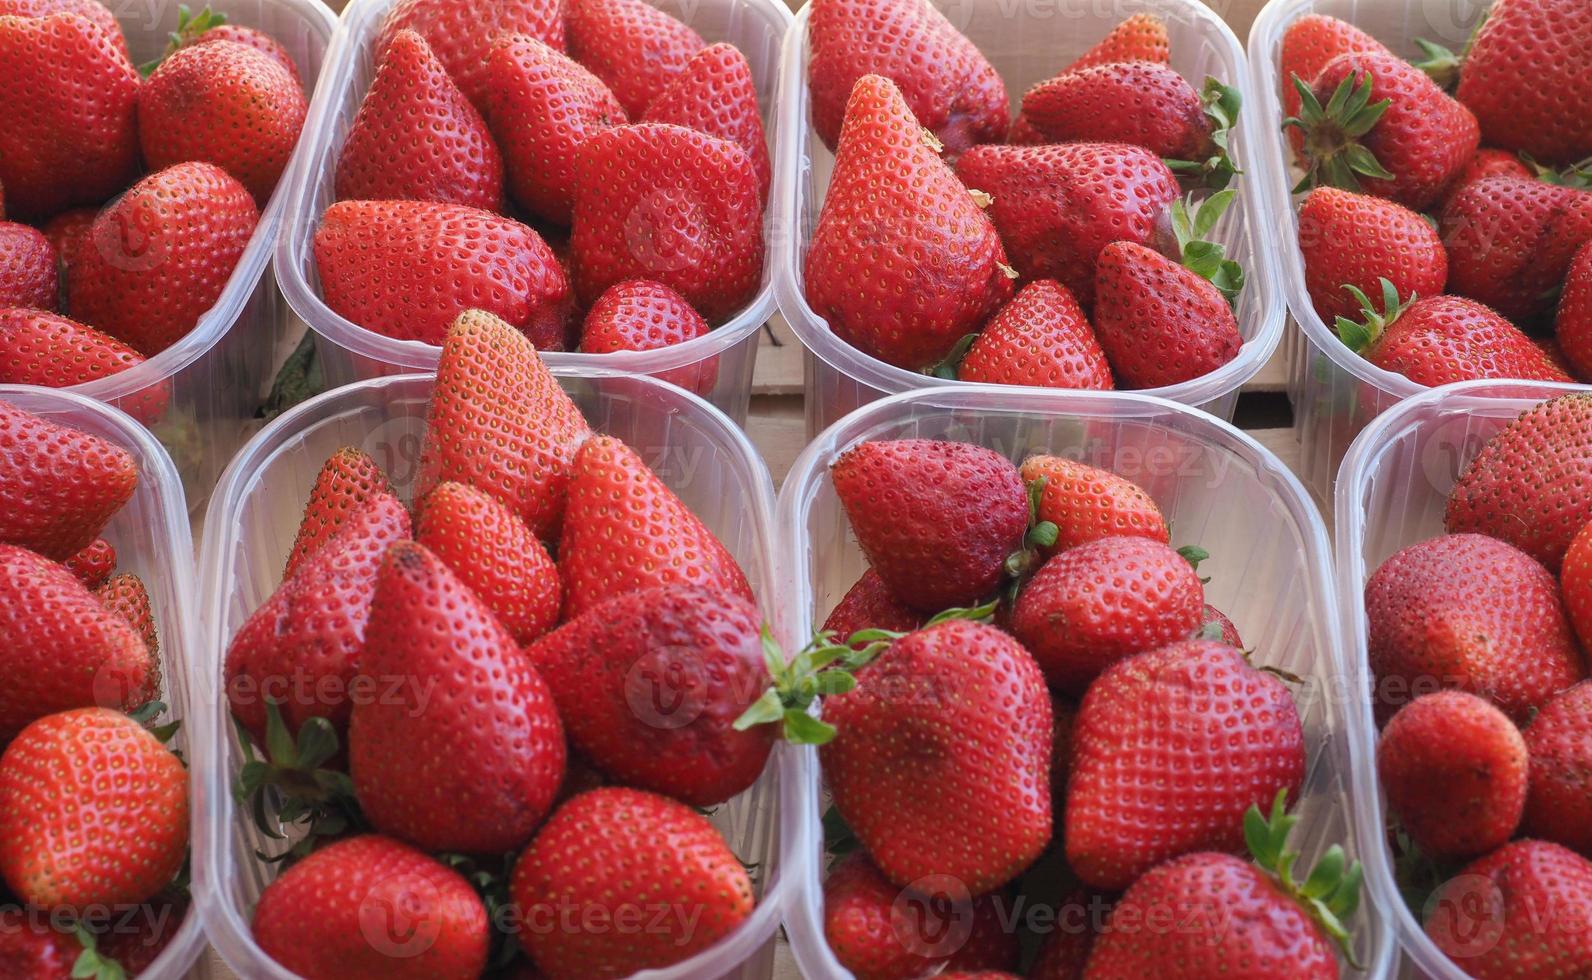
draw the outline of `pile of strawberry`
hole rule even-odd
[[[1018,467],[992,450],[964,443],[911,439],[860,443],[832,464],[833,485],[871,567],[832,611],[817,642],[792,663],[784,688],[826,693],[819,730],[786,735],[816,742],[833,807],[827,843],[840,857],[824,882],[824,935],[839,962],[862,980],[911,980],[944,967],[943,976],[1011,977],[1022,966],[1030,977],[1144,978],[1222,978],[1238,962],[1245,977],[1338,976],[1335,941],[1347,944],[1346,923],[1357,907],[1360,872],[1335,845],[1305,879],[1295,877],[1285,801],[1298,798],[1306,767],[1305,737],[1292,694],[1279,676],[1251,665],[1233,624],[1206,603],[1197,547],[1171,548],[1168,524],[1148,492],[1118,475],[1072,460],[1038,454]]]
[[[313,242],[322,294],[330,309],[361,326],[394,338],[440,344],[453,319],[467,308],[484,309],[523,331],[540,350],[649,350],[692,340],[735,314],[755,294],[763,272],[763,216],[771,171],[751,69],[742,53],[730,44],[708,44],[686,24],[640,0],[515,0],[486,4],[470,0],[399,0],[387,14],[373,48],[379,67],[336,161],[335,203],[326,210]],[[698,391],[713,388],[713,377],[683,378]]]
[[[1240,105],[1237,91],[1209,78],[1200,92],[1170,68],[1167,26],[1152,14],[1132,16],[1076,61],[1023,95],[1019,117],[1008,127],[1006,89],[990,63],[935,7],[916,0],[813,0],[808,31],[813,128],[836,155],[835,167],[805,261],[805,299],[836,335],[864,353],[901,368],[971,381],[1080,389],[1157,388],[1204,376],[1235,358],[1243,342],[1233,307],[1243,286],[1243,270],[1208,238],[1234,193],[1223,189],[1235,172],[1225,148]],[[1201,204],[1182,200],[1185,184],[1218,190]]]
[[[0,402],[0,645],[8,676],[0,700],[0,875],[0,974],[44,980],[108,975],[114,967],[133,977],[157,957],[185,918],[187,908],[188,776],[184,761],[164,744],[178,725],[157,725],[161,671],[155,622],[144,583],[133,573],[116,574],[117,552],[100,534],[137,489],[137,468],[131,456],[118,446]]]
[[[298,140],[308,106],[297,70],[282,44],[257,29],[233,25],[207,8],[195,16],[182,7],[181,22],[161,60],[135,67],[117,21],[98,0],[0,0],[0,220],[0,264],[0,382],[63,387],[112,376],[162,352],[187,335],[220,297]],[[145,422],[159,417],[169,394],[160,387],[128,409]]]
[[[1583,489],[1592,483],[1592,396],[1577,394],[1546,401],[1503,428],[1465,468],[1447,501],[1444,535],[1406,547],[1379,566],[1365,587],[1369,663],[1375,678],[1374,705],[1382,733],[1377,762],[1390,810],[1398,819],[1401,881],[1418,914],[1425,907],[1427,934],[1474,978],[1543,978],[1581,975],[1592,962],[1592,685],[1585,651],[1592,645],[1592,500]]]
[[[1358,28],[1330,17],[1310,14],[1292,23],[1283,37],[1280,61],[1287,132],[1303,177],[1295,191],[1309,191],[1298,208],[1299,240],[1310,301],[1346,346],[1374,365],[1428,386],[1470,379],[1592,380],[1592,128],[1592,116],[1578,97],[1592,68],[1592,7],[1581,0],[1497,0],[1460,58],[1427,41],[1416,41],[1426,59],[1413,65]]]

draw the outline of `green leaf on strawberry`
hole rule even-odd
[[[1296,74],[1292,83],[1301,100],[1299,114],[1284,121],[1283,128],[1297,128],[1303,131],[1310,168],[1292,191],[1297,194],[1322,185],[1358,192],[1362,190],[1361,176],[1391,181],[1394,177],[1359,140],[1374,128],[1392,103],[1390,98],[1370,103],[1373,80],[1369,73],[1350,73],[1339,83],[1324,107],[1306,82]]]
[[[274,862],[299,859],[312,851],[318,843],[366,826],[348,774],[322,767],[337,754],[341,745],[333,725],[323,717],[309,718],[295,735],[289,731],[276,700],[267,700],[266,759],[256,759],[245,727],[235,718],[244,761],[234,785],[234,795],[240,804],[249,807],[257,827],[267,836],[279,840],[287,839],[280,826],[303,824],[304,837],[280,855],[257,855],[263,860]],[[271,801],[277,801],[276,813],[271,814]]]
[[[1204,160],[1192,161],[1168,159],[1164,161],[1167,167],[1179,175],[1193,177],[1212,190],[1221,190],[1227,187],[1233,177],[1243,173],[1231,159],[1230,142],[1232,130],[1238,124],[1243,97],[1237,88],[1224,84],[1217,78],[1207,76],[1201,92],[1201,105],[1211,125],[1210,140],[1214,151]]]
[[[1170,208],[1171,225],[1178,247],[1178,258],[1182,265],[1211,282],[1232,305],[1246,284],[1244,270],[1237,261],[1226,258],[1223,246],[1207,239],[1236,196],[1236,192],[1230,189],[1217,192],[1195,207],[1192,199],[1175,201]]]
[[[1269,815],[1263,814],[1258,806],[1251,806],[1244,818],[1245,841],[1256,864],[1274,877],[1284,892],[1298,901],[1336,942],[1355,969],[1363,969],[1356,959],[1350,943],[1350,933],[1345,923],[1358,909],[1363,870],[1359,861],[1350,862],[1340,845],[1333,844],[1300,882],[1293,873],[1300,854],[1288,848],[1288,837],[1299,820],[1298,815],[1287,813],[1287,789],[1280,789],[1274,799]]]

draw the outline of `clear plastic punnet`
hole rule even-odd
[[[948,439],[989,447],[1016,461],[1040,452],[1082,460],[1132,479],[1152,495],[1173,528],[1174,545],[1199,544],[1212,554],[1199,571],[1210,576],[1206,598],[1233,619],[1257,665],[1274,666],[1304,679],[1293,688],[1305,734],[1308,759],[1294,840],[1306,866],[1337,842],[1355,859],[1379,849],[1378,836],[1352,820],[1357,754],[1366,751],[1353,695],[1364,687],[1363,667],[1344,658],[1327,532],[1308,494],[1280,460],[1238,429],[1193,408],[1143,394],[1063,392],[965,385],[903,393],[874,402],[827,429],[798,458],[781,491],[778,513],[786,586],[783,642],[792,649],[805,641],[867,567],[829,477],[829,467],[843,451],[863,441],[908,438]],[[825,943],[823,926],[821,810],[825,803],[818,753],[810,748],[799,751],[792,775],[801,795],[780,814],[788,854],[802,855],[801,882],[787,910],[786,929],[804,976],[851,980]],[[1370,977],[1392,976],[1397,952],[1391,921],[1374,902],[1365,902],[1352,921],[1355,954]]]
[[[837,337],[804,298],[804,264],[835,161],[812,127],[807,81],[809,4],[798,13],[785,42],[777,104],[779,113],[773,199],[778,210],[775,289],[781,312],[807,349],[805,376],[808,433],[814,435],[858,407],[888,394],[930,387],[956,387],[962,384],[895,367],[860,351]],[[1014,112],[1025,90],[1055,74],[1129,16],[1151,12],[1166,21],[1171,40],[1171,66],[1197,86],[1208,74],[1242,90],[1249,86],[1243,48],[1219,15],[1197,0],[1047,0],[1041,3],[991,3],[978,0],[929,0],[975,43],[1003,78]],[[1233,132],[1232,155],[1246,173],[1233,181],[1242,205],[1230,208],[1211,234],[1247,271],[1247,283],[1236,310],[1244,345],[1234,360],[1201,378],[1148,392],[1230,419],[1240,387],[1264,367],[1282,336],[1284,309],[1272,266],[1270,229],[1278,222],[1259,186],[1263,176],[1254,166],[1256,131],[1264,121],[1246,90],[1240,125]]]
[[[277,586],[310,488],[323,462],[337,449],[350,446],[366,450],[382,467],[406,499],[416,475],[432,376],[410,375],[370,379],[318,396],[273,421],[234,459],[217,489],[203,545],[204,612],[201,656],[190,676],[200,696],[195,767],[200,788],[193,879],[211,941],[225,960],[243,977],[291,978],[255,944],[249,925],[255,903],[277,868],[255,858],[256,848],[273,853],[286,845],[262,836],[247,813],[235,804],[230,788],[240,763],[240,748],[221,685],[222,662],[232,634]],[[768,621],[775,622],[781,593],[774,559],[773,492],[768,471],[738,426],[712,405],[669,384],[643,376],[561,367],[554,370],[595,431],[617,436],[630,445],[718,536],[744,569]],[[705,977],[766,978],[772,974],[773,940],[787,896],[797,881],[779,835],[778,813],[793,795],[795,754],[780,747],[756,784],[710,816],[740,860],[756,867],[757,910],[741,928],[712,948],[672,968],[637,974],[647,980],[692,980]]]
[[[393,339],[345,319],[324,304],[313,249],[313,238],[326,208],[334,202],[335,167],[347,133],[375,74],[372,46],[393,0],[354,0],[344,11],[331,51],[325,80],[312,103],[306,129],[305,167],[298,172],[275,262],[277,276],[290,305],[315,332],[318,352],[329,385],[386,375],[434,370],[442,348],[426,343]],[[775,309],[772,280],[776,231],[771,227],[772,195],[765,216],[765,266],[758,292],[739,313],[701,338],[663,349],[596,354],[545,352],[542,356],[551,366],[589,368],[677,378],[716,360],[716,381],[701,394],[741,424],[746,416],[761,327]],[[780,0],[648,0],[683,21],[710,43],[729,42],[744,54],[751,68],[769,139],[773,140],[774,97],[779,49],[792,15]]]

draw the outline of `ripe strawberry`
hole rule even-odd
[[[42,18],[0,16],[0,62],[7,66],[0,85],[0,180],[5,186],[8,208],[16,219],[44,219],[73,206],[98,204],[129,185],[140,167],[135,100],[141,82],[120,38],[71,13],[56,13]]]
[[[145,358],[127,344],[90,327],[70,319],[40,310],[4,309],[0,311],[0,383],[37,385],[54,388],[63,388],[114,375],[142,364]],[[126,411],[145,422],[162,416],[169,393],[168,386],[157,385],[120,406]]]
[[[1565,552],[1559,573],[1561,593],[1566,612],[1576,636],[1584,649],[1592,647],[1592,521],[1575,534]]]
[[[609,287],[592,305],[585,318],[578,348],[581,352],[604,353],[625,350],[654,350],[680,344],[707,334],[712,328],[680,294],[661,283],[645,280],[628,280]],[[718,359],[711,357],[688,366],[654,375],[659,378],[702,395],[711,391],[718,380]]]
[[[1577,249],[1592,238],[1592,192],[1535,180],[1503,176],[1478,180],[1452,196],[1443,209],[1438,227],[1449,253],[1448,291],[1476,299],[1522,325],[1539,316],[1552,315],[1553,295],[1565,278]]]
[[[8,901],[6,908],[0,910],[0,966],[9,976],[58,980],[68,980],[83,949],[72,928],[59,928],[37,915],[36,911]]]
[[[718,591],[751,602],[755,601],[741,567],[714,534],[634,452],[613,436],[592,436],[575,454],[568,481],[568,504],[558,548],[558,563],[565,585],[565,618],[577,617],[604,600],[641,589],[679,585]]]
[[[93,208],[79,208],[60,213],[41,227],[55,252],[61,283],[61,293],[63,301],[67,292],[71,271],[76,267],[81,251],[91,239],[90,231],[99,211]]]
[[[1478,978],[1574,977],[1592,958],[1592,905],[1586,898],[1592,891],[1592,862],[1557,844],[1532,840],[1515,841],[1463,868],[1428,901],[1427,935],[1469,975]]]
[[[504,34],[527,34],[562,52],[565,48],[565,4],[560,0],[498,0],[486,7],[463,0],[398,0],[389,8],[373,48],[378,64],[383,59],[388,48],[401,30],[412,30],[421,35],[467,97],[484,116],[487,112],[491,83],[487,70],[488,53],[493,42]]]
[[[453,321],[467,310],[485,310],[524,332],[539,349],[562,350],[574,298],[566,275],[546,242],[532,228],[490,212],[458,205],[413,201],[344,201],[329,206],[315,235],[314,250],[325,302],[335,312],[360,325],[396,339],[440,344]]]
[[[1341,54],[1354,53],[1391,53],[1381,42],[1348,22],[1331,16],[1309,14],[1290,23],[1283,36],[1279,61],[1282,101],[1285,118],[1299,116],[1302,98],[1292,80],[1296,77],[1308,84],[1314,80],[1328,63]],[[1286,131],[1296,158],[1303,166],[1307,161],[1303,149],[1304,133],[1299,129],[1289,127]]]
[[[1224,613],[1207,603],[1203,609],[1200,636],[1207,639],[1218,639],[1222,642],[1239,649],[1244,649],[1243,641],[1234,623]]]
[[[190,911],[190,901],[186,891],[180,891],[173,887],[165,890],[149,901],[132,910],[122,910],[107,930],[92,936],[93,948],[99,963],[113,962],[122,968],[125,977],[143,976],[176,936]]]
[[[1168,65],[1145,61],[1125,61],[1070,69],[1033,87],[1022,97],[1022,114],[1034,128],[1053,142],[1124,143],[1143,147],[1161,157],[1189,161],[1204,159],[1214,152],[1212,120],[1208,118],[1201,93]],[[1206,89],[1220,95],[1221,85],[1213,80]]]
[[[146,74],[151,72],[178,50],[187,47],[227,41],[242,44],[268,56],[289,72],[296,83],[300,83],[298,68],[285,46],[263,30],[242,25],[229,23],[226,15],[206,6],[196,13],[183,5],[179,5],[178,25],[160,59],[141,68]]]
[[[1524,730],[1524,741],[1530,756],[1529,785],[1522,828],[1524,835],[1563,844],[1587,856],[1592,856],[1592,772],[1592,681],[1581,681],[1549,699]]]
[[[805,262],[805,299],[839,337],[864,352],[900,367],[919,369],[941,360],[962,336],[975,330],[1013,295],[1006,256],[994,224],[965,189],[950,176],[892,81],[870,74],[860,79],[850,97],[833,173]]]
[[[1506,150],[1485,146],[1478,149],[1450,186],[1445,197],[1445,203],[1459,191],[1470,184],[1487,177],[1498,176],[1508,176],[1523,179],[1536,179],[1533,171],[1515,154]]]
[[[134,629],[143,641],[154,664],[154,670],[159,670],[159,645],[158,632],[147,588],[136,574],[124,573],[111,578],[95,589],[94,594],[106,608]],[[158,684],[152,684],[151,689],[158,688]]]
[[[386,475],[374,459],[360,449],[345,447],[333,453],[322,466],[308,496],[283,574],[283,581],[290,579],[309,558],[332,540],[339,530],[366,500],[378,493],[392,493],[393,489]]]
[[[124,35],[114,13],[104,4],[96,0],[0,0],[0,16],[13,16],[31,18],[43,18],[55,13],[67,13],[74,14],[90,22],[110,36],[116,47],[124,57],[130,58]]]
[[[1580,377],[1592,377],[1592,240],[1588,240],[1577,252],[1565,277],[1555,322],[1555,335],[1565,358]]]
[[[881,629],[905,633],[915,631],[923,626],[926,617],[904,605],[895,598],[877,571],[870,567],[851,587],[831,611],[823,625],[822,630],[833,634],[837,642],[844,642],[854,633],[868,629]]]
[[[143,178],[96,218],[69,283],[69,307],[75,317],[125,342],[147,356],[155,356],[188,333],[218,299],[255,230],[260,215],[246,188],[224,170],[209,163],[185,162]]]
[[[675,17],[640,0],[569,0],[566,24],[570,54],[606,84],[631,118],[640,118],[653,100],[682,72],[690,59],[707,45],[697,33]]]
[[[1109,364],[1081,307],[1066,287],[1052,280],[1037,280],[1025,286],[985,325],[956,369],[956,376],[964,381],[1079,389],[1108,390],[1114,387]]]
[[[556,49],[527,34],[500,36],[488,54],[488,119],[493,133],[502,149],[513,197],[519,204],[542,219],[568,226],[573,206],[577,149],[588,136],[629,121],[621,105],[598,77]]]
[[[872,74],[889,79],[898,89],[910,114],[942,143],[951,160],[978,143],[998,143],[1006,136],[1008,98],[1002,79],[983,54],[932,5],[911,0],[818,0],[811,10],[808,28],[809,56],[807,74],[811,94],[813,127],[825,144],[833,150],[843,138],[843,119],[849,117],[857,83]]]
[[[1104,889],[1121,889],[1162,861],[1200,850],[1238,851],[1244,843],[1244,811],[1271,801],[1281,789],[1297,794],[1305,767],[1303,733],[1292,697],[1280,680],[1251,666],[1237,649],[1217,641],[1191,640],[1123,660],[1107,669],[1089,689],[1074,725],[1072,766],[1065,809],[1065,850],[1070,865],[1085,884]]]
[[[1026,280],[1053,278],[1065,285],[1086,309],[1094,306],[1096,263],[1102,248],[1117,240],[1149,245],[1170,203],[1180,195],[1176,177],[1154,154],[1142,148],[1122,145],[1079,143],[1066,145],[978,147],[960,158],[955,172],[965,185],[994,196],[989,212],[1015,267]]]
[[[1387,199],[1321,186],[1307,195],[1298,211],[1298,240],[1305,271],[1305,284],[1315,310],[1325,323],[1332,324],[1339,316],[1355,319],[1362,315],[1361,305],[1345,287],[1351,285],[1368,294],[1377,294],[1382,279],[1390,281],[1401,296],[1434,297],[1444,292],[1449,260],[1441,239],[1422,216]]]
[[[1007,145],[1042,145],[1050,142],[1019,111],[1018,115],[1014,118],[1005,141]]]
[[[59,288],[57,256],[48,238],[41,232],[26,225],[0,221],[0,307],[29,307],[41,310],[53,310],[57,307]]]
[[[1143,537],[1165,544],[1169,539],[1166,521],[1152,498],[1138,485],[1111,472],[1080,462],[1057,456],[1035,455],[1024,461],[1019,472],[1026,485],[1041,479],[1045,480],[1037,506],[1037,519],[1055,525],[1059,531],[1055,543],[1043,549],[1046,557],[1100,538],[1125,535]]]
[[[577,151],[570,245],[573,277],[582,302],[593,303],[608,287],[633,278],[651,279],[675,289],[712,324],[731,318],[756,292],[762,275],[764,248],[762,212],[757,178],[750,158],[734,143],[677,126],[648,123],[607,129],[586,138]]]
[[[494,615],[518,644],[528,643],[557,626],[561,601],[561,585],[556,565],[546,549],[521,519],[503,504],[479,490],[462,483],[444,482],[435,487],[423,500],[417,516],[415,539],[443,561]]]
[[[1549,164],[1568,164],[1592,155],[1592,121],[1566,104],[1567,95],[1584,91],[1592,66],[1592,20],[1579,0],[1503,0],[1494,4],[1467,48],[1456,96],[1474,112],[1489,143],[1526,152]]]
[[[991,626],[952,619],[897,640],[858,675],[855,689],[825,699],[824,717],[839,733],[819,750],[825,776],[836,807],[885,876],[900,887],[930,875],[948,875],[960,880],[974,896],[1008,883],[1038,857],[1050,839],[1052,803],[1048,786],[1052,729],[1051,703],[1037,664],[1014,639]]]
[[[337,200],[407,199],[462,205],[489,211],[504,210],[504,163],[482,116],[465,97],[420,35],[408,29],[395,33],[346,137],[336,165],[335,190]]]
[[[29,414],[0,400],[0,542],[17,545],[57,561],[65,561],[97,539],[111,518],[131,497],[139,479],[135,461],[124,449],[97,437]]]
[[[288,868],[261,893],[252,924],[253,940],[281,967],[309,980],[326,980],[354,976],[379,976],[402,980],[475,977],[486,968],[490,943],[490,925],[487,911],[469,882],[459,873],[419,851],[391,838],[364,834],[328,845]]]
[[[402,541],[390,548],[379,569],[360,666],[371,677],[407,680],[388,697],[359,701],[353,708],[348,735],[350,772],[360,805],[374,827],[427,849],[499,854],[523,845],[548,811],[562,779],[565,765],[565,735],[546,683],[488,609],[425,546]]]
[[[1555,693],[1582,678],[1586,672],[1564,616],[1554,579],[1540,564],[1507,543],[1477,534],[1449,534],[1406,547],[1383,563],[1366,583],[1365,604],[1369,630],[1368,659],[1376,681],[1374,699],[1379,723],[1420,694],[1442,688],[1453,688],[1488,697],[1514,719],[1523,719]]]
[[[1545,402],[1526,412],[1496,435],[1466,467],[1450,494],[1445,514],[1445,527],[1452,533],[1475,531],[1511,543],[1556,572],[1572,538],[1592,517],[1592,499],[1574,489],[1592,480],[1592,395],[1565,395]]]
[[[89,905],[140,904],[172,881],[185,860],[188,841],[188,774],[183,763],[140,723],[117,711],[91,706],[41,717],[15,737],[0,760],[0,872],[9,888],[26,902],[45,908],[81,909]]]
[[[1068,66],[1066,70],[1078,70],[1114,62],[1142,61],[1166,64],[1170,58],[1170,41],[1166,24],[1158,15],[1140,12],[1127,18],[1113,28],[1106,36]]]
[[[98,538],[62,563],[87,589],[96,590],[107,581],[114,572],[117,560],[115,548],[103,538]]]
[[[760,199],[766,202],[771,176],[771,166],[752,73],[744,55],[732,45],[718,42],[696,53],[673,80],[649,104],[641,121],[684,126],[733,142],[744,150],[751,161],[760,191]]]
[[[1192,564],[1167,545],[1142,537],[1106,537],[1070,548],[1046,562],[1021,591],[1011,618],[1011,631],[1033,655],[1052,686],[1072,695],[1082,695],[1097,675],[1119,660],[1189,638],[1201,626],[1204,602],[1203,588]]]

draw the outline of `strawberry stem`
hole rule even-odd
[[[1373,79],[1369,72],[1355,71],[1346,76],[1335,89],[1324,107],[1306,82],[1295,73],[1291,81],[1301,99],[1300,114],[1284,121],[1284,128],[1294,127],[1302,130],[1309,167],[1304,177],[1292,190],[1295,194],[1323,185],[1358,192],[1362,190],[1360,177],[1388,180],[1394,177],[1359,140],[1372,130],[1391,105],[1391,99],[1370,103]]]
[[[1230,144],[1231,134],[1239,119],[1242,97],[1239,89],[1223,84],[1218,78],[1207,76],[1201,94],[1201,101],[1204,112],[1211,124],[1210,142],[1212,147],[1212,153],[1203,161],[1163,160],[1170,170],[1193,177],[1212,190],[1221,190],[1227,187],[1234,176],[1242,174],[1230,156]]]
[[[97,948],[97,937],[82,925],[77,924],[73,934],[83,949],[72,965],[71,977],[86,980],[125,980],[126,975],[125,970],[118,961],[99,952]]]
[[[1244,270],[1237,261],[1226,258],[1223,246],[1209,239],[1216,225],[1236,196],[1236,192],[1229,189],[1217,192],[1195,207],[1193,196],[1173,203],[1170,209],[1171,224],[1178,250],[1177,258],[1183,266],[1213,283],[1232,306],[1246,284]]]
[[[336,731],[326,718],[311,717],[300,728],[296,737],[289,732],[277,700],[267,699],[266,759],[256,759],[246,728],[234,717],[245,761],[234,784],[234,794],[240,805],[248,806],[260,831],[273,839],[284,840],[288,837],[277,828],[281,825],[304,824],[306,835],[283,854],[271,856],[256,852],[262,860],[274,862],[300,858],[310,853],[318,842],[366,826],[348,774],[321,766],[336,755],[340,747]],[[269,808],[274,800],[277,804],[274,820]]]
[[[1351,935],[1345,923],[1358,908],[1364,869],[1358,861],[1349,862],[1342,847],[1336,844],[1331,846],[1301,882],[1294,877],[1294,869],[1301,854],[1288,849],[1287,840],[1299,817],[1286,812],[1287,791],[1284,787],[1274,797],[1269,817],[1263,814],[1257,805],[1252,805],[1244,816],[1244,832],[1246,843],[1256,864],[1276,879],[1284,892],[1297,901],[1338,944],[1352,967],[1357,970],[1363,969],[1351,946]]]
[[[215,11],[207,5],[195,15],[186,4],[179,4],[178,9],[178,20],[177,29],[168,35],[168,45],[159,57],[138,66],[140,74],[147,78],[172,54],[193,42],[206,31],[225,24],[228,18],[224,13]]]
[[[1417,297],[1414,293],[1406,301],[1401,301],[1396,288],[1386,277],[1379,279],[1382,292],[1382,312],[1378,312],[1373,303],[1359,288],[1349,283],[1343,286],[1361,307],[1362,321],[1358,322],[1340,316],[1335,319],[1335,330],[1342,341],[1351,351],[1362,355],[1376,344],[1390,326]]]
[[[942,360],[924,369],[924,373],[932,377],[944,380],[956,380],[961,364],[973,344],[981,334],[974,332],[963,335]]]

